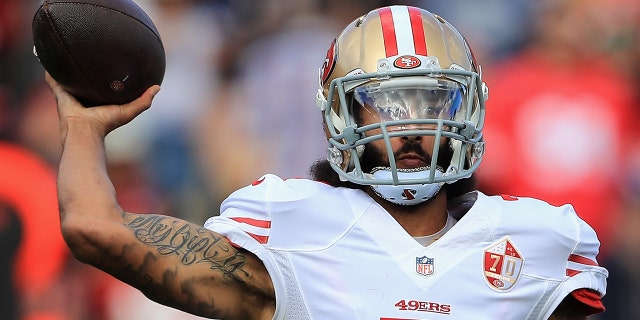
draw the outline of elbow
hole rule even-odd
[[[101,258],[108,250],[108,244],[107,235],[109,228],[109,224],[103,222],[98,219],[94,219],[82,217],[75,217],[69,216],[61,219],[61,231],[64,241],[75,259],[83,263],[95,265],[100,262]]]
[[[91,263],[91,258],[95,253],[96,249],[93,244],[92,237],[93,232],[90,230],[91,226],[90,224],[84,223],[75,219],[66,218],[61,220],[61,232],[64,240],[74,258],[83,263]]]

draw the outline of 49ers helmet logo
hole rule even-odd
[[[336,39],[334,39],[329,48],[322,66],[321,65],[320,72],[321,82],[324,84],[333,70],[336,62]]]
[[[417,57],[409,55],[404,55],[395,59],[393,64],[396,68],[405,69],[413,69],[418,67],[421,65],[421,61]]]

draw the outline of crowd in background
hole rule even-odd
[[[484,78],[490,88],[486,124],[487,153],[478,175],[482,192],[537,197],[558,205],[572,203],[580,215],[598,231],[603,246],[598,261],[611,271],[605,304],[609,310],[594,319],[640,319],[640,213],[640,102],[640,0],[404,0],[138,0],[159,28],[168,58],[163,86],[150,109],[128,125],[118,129],[107,138],[108,166],[122,206],[126,211],[166,213],[198,223],[217,213],[219,204],[229,193],[270,171],[283,177],[305,177],[312,162],[325,156],[326,145],[319,111],[315,105],[318,71],[331,41],[346,24],[374,7],[398,3],[418,6],[442,15],[465,34],[482,66]],[[44,71],[32,53],[31,20],[39,0],[0,0],[0,249],[0,319],[33,320],[76,320],[197,319],[181,312],[154,304],[136,291],[97,270],[77,262],[68,254],[58,230],[54,179],[61,148],[55,101],[44,81]]]

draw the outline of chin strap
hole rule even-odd
[[[421,203],[430,199],[439,191],[444,183],[434,183],[430,184],[415,184],[392,186],[394,185],[371,185],[371,187],[376,194],[387,201],[400,205],[413,205]],[[426,167],[422,170],[417,171],[414,169],[397,169],[398,179],[425,179],[429,177],[430,168]],[[373,170],[371,175],[374,179],[381,180],[392,180],[392,172],[390,168],[384,168],[378,167]],[[445,174],[442,170],[438,168],[435,173],[435,177],[441,177]]]

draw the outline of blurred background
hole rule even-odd
[[[269,171],[284,177],[305,177],[311,162],[324,157],[325,143],[315,99],[317,71],[334,36],[352,20],[378,6],[402,3],[421,7],[441,15],[455,25],[469,40],[490,90],[486,128],[487,154],[478,174],[483,192],[537,197],[557,205],[572,203],[580,215],[597,230],[603,246],[598,261],[611,271],[605,305],[609,310],[593,319],[640,319],[640,188],[640,103],[640,0],[449,0],[445,1],[319,0],[138,0],[160,30],[167,54],[167,69],[162,89],[150,110],[107,137],[109,169],[122,206],[128,211],[166,213],[198,223],[217,213],[219,204],[229,193]],[[78,263],[68,254],[58,230],[55,176],[61,148],[55,102],[44,81],[44,71],[32,53],[31,20],[39,0],[0,0],[0,251],[0,319],[75,320],[198,319],[149,301],[135,290],[90,267]]]

